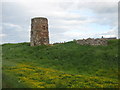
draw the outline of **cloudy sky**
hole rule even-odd
[[[108,37],[118,37],[118,0],[3,0],[0,4],[2,4],[2,27],[0,27],[0,30],[2,30],[2,32],[0,35],[1,39],[2,37],[2,42],[0,43],[12,43],[25,42],[29,42],[30,40],[31,20],[31,18],[38,17],[44,17],[48,18],[49,28],[50,43],[69,41],[70,41],[74,39],[78,39],[89,38],[89,37],[94,38],[100,38],[101,36]]]

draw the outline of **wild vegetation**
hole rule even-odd
[[[51,46],[44,46],[46,45],[30,47],[29,43],[8,44],[4,44],[2,45],[3,53],[3,63],[3,87],[18,88],[117,88],[118,86],[118,73],[119,75],[118,68],[118,40],[111,40],[108,42],[108,46],[100,46],[80,45],[75,43],[77,42],[73,41],[62,44],[58,44]]]

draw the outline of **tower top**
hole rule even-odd
[[[32,20],[35,19],[46,19],[47,21],[47,18],[43,17],[34,17],[36,18],[32,18]]]

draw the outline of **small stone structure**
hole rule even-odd
[[[48,26],[48,22],[47,18],[39,17],[35,18],[34,17],[31,21],[31,39],[30,37],[31,41],[30,45],[33,46],[44,45],[48,45],[49,43],[49,37]]]
[[[81,45],[104,45],[104,46],[108,44],[108,43],[107,39],[103,38],[98,39],[100,38],[96,39],[89,38],[87,39],[77,40],[76,42]]]

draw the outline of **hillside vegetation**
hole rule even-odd
[[[108,46],[96,46],[84,45],[80,45],[73,41],[62,44],[58,44],[51,46],[46,46],[44,45],[31,47],[29,43],[8,44],[4,44],[2,45],[3,53],[3,63],[3,87],[16,88],[45,88],[113,88],[118,87],[118,40],[111,40],[108,42]]]

